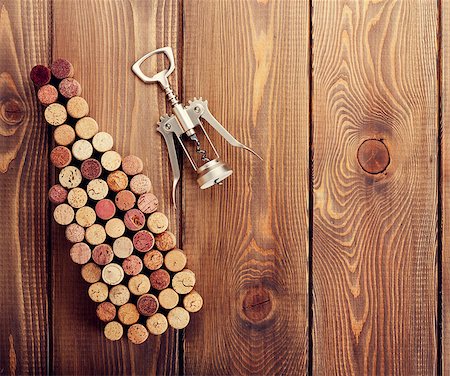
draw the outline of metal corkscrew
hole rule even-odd
[[[196,97],[185,106],[179,102],[169,83],[168,78],[175,68],[173,52],[169,46],[152,51],[143,56],[133,64],[132,71],[145,83],[151,83],[158,82],[164,91],[172,107],[172,115],[165,115],[160,118],[157,129],[163,136],[167,146],[173,174],[172,199],[175,205],[175,192],[180,176],[180,170],[175,147],[174,139],[177,139],[189,161],[191,165],[198,175],[197,182],[201,189],[205,189],[220,183],[234,172],[221,160],[217,151],[203,125],[202,120],[206,121],[213,128],[232,146],[242,148],[249,151],[262,160],[260,156],[251,149],[234,138],[218,121],[209,111],[207,101]],[[147,58],[160,53],[165,54],[169,61],[169,68],[156,73],[153,77],[146,76],[139,67]],[[182,137],[185,137],[194,143],[195,150],[204,164],[198,165],[190,155]],[[211,160],[207,155],[207,151],[202,146],[197,136],[199,130],[203,133],[215,155]]]

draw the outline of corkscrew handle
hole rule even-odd
[[[145,83],[151,83],[158,82],[164,90],[169,87],[168,76],[174,71],[175,67],[174,57],[172,49],[169,47],[164,47],[148,53],[143,56],[132,65],[132,71]],[[169,67],[157,73],[153,77],[149,77],[142,72],[141,67],[142,63],[147,59],[152,56],[161,53],[165,54],[169,61]]]

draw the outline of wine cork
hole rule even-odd
[[[125,232],[125,226],[122,220],[118,218],[112,218],[106,223],[105,228],[106,232],[110,237],[115,239],[121,237]]]
[[[157,313],[152,316],[149,317],[146,322],[146,326],[150,333],[154,335],[160,335],[164,333],[168,328],[168,324],[167,319],[164,315],[160,313]]]
[[[125,213],[124,217],[124,221],[125,225],[129,230],[133,231],[137,231],[143,228],[145,224],[145,215],[138,209],[130,209]]]
[[[104,153],[101,158],[101,163],[104,169],[108,171],[112,171],[116,170],[120,167],[121,163],[121,158],[120,154],[115,151],[109,150]]]
[[[182,294],[186,294],[192,291],[195,284],[195,275],[191,270],[187,269],[184,270],[179,272],[174,275],[172,279],[172,287],[177,293]]]
[[[151,294],[143,294],[145,295],[141,295],[137,301],[137,308],[140,314],[144,316],[151,316],[157,312],[159,307],[159,303],[157,297]]]
[[[168,219],[163,213],[159,212],[154,212],[148,217],[147,222],[147,226],[151,232],[155,234],[159,234],[165,231],[168,227],[169,223]]]
[[[62,80],[59,84],[59,91],[63,97],[69,99],[76,96],[80,96],[82,90],[81,86],[79,82],[73,78],[69,77]]]
[[[192,312],[193,313],[197,312],[202,308],[203,304],[203,299],[199,293],[193,290],[188,294],[184,297],[183,302],[184,307],[188,312]]]
[[[93,180],[99,178],[102,172],[102,168],[100,162],[97,160],[92,158],[84,161],[81,165],[81,173],[83,177],[89,180]]]
[[[118,312],[118,317],[120,322],[126,325],[131,325],[136,323],[139,319],[139,313],[135,305],[131,303],[127,303],[119,307]]]
[[[137,202],[138,207],[143,213],[148,214],[155,212],[158,208],[158,200],[156,196],[152,193],[145,193],[140,196]]]
[[[72,146],[72,153],[74,157],[75,158],[80,161],[84,161],[88,159],[92,156],[93,152],[93,147],[91,143],[89,141],[85,140],[77,140]]]
[[[105,220],[109,220],[114,217],[114,216],[116,212],[116,208],[114,204],[111,200],[107,199],[102,199],[96,203],[95,209],[97,216],[101,219]],[[108,234],[108,231],[107,227],[106,225],[106,230]]]
[[[38,99],[42,105],[47,106],[57,101],[58,97],[58,92],[56,88],[52,85],[48,84],[39,88],[38,93],[37,92]]]
[[[77,210],[75,217],[76,222],[81,226],[86,228],[91,226],[95,223],[96,217],[95,210],[88,206],[85,206]]]
[[[101,280],[101,270],[98,266],[91,262],[84,265],[83,266],[81,270],[82,279],[89,283],[95,283]]]
[[[131,277],[128,283],[128,287],[131,293],[138,296],[148,293],[151,287],[149,278],[146,276],[142,274],[138,274],[138,275]]]
[[[114,241],[113,246],[113,250],[115,255],[119,258],[126,258],[132,254],[133,250],[133,245],[132,240],[126,237],[119,237]]]
[[[110,189],[115,192],[118,192],[125,189],[128,185],[128,178],[126,174],[122,171],[117,170],[117,171],[112,172],[108,175],[107,179],[107,183]]]
[[[88,290],[88,294],[91,299],[95,302],[100,302],[98,303],[105,301],[108,297],[108,287],[105,283],[101,282],[96,282],[92,284],[91,284]]]
[[[55,129],[53,135],[54,141],[55,139],[56,144],[63,146],[67,146],[74,142],[76,136],[74,130],[70,125],[66,124],[62,124]]]
[[[63,203],[61,204],[60,204],[55,208],[53,213],[54,219],[58,224],[63,225],[67,225],[71,223],[73,221],[74,217],[74,211],[72,207],[67,204]]]
[[[113,139],[111,135],[109,133],[105,132],[99,132],[93,137],[92,142],[94,149],[98,151],[99,152],[105,152],[110,150],[113,146]]]
[[[80,242],[73,245],[70,250],[70,256],[73,262],[81,265],[85,264],[90,260],[91,256],[91,250],[87,244],[85,243]]]
[[[103,302],[98,305],[96,310],[96,314],[99,319],[104,322],[108,322],[113,321],[116,315],[116,307],[110,302]]]
[[[95,263],[102,266],[106,265],[112,262],[114,257],[114,253],[113,252],[112,247],[107,244],[99,244],[93,249],[92,254],[92,258]]]
[[[55,185],[54,185],[50,188],[48,193],[48,197],[51,202],[55,204],[60,204],[65,202],[67,198],[68,192],[65,188],[58,184],[57,184]]]
[[[117,207],[118,208],[123,211],[125,211],[129,210],[134,207],[134,206],[136,202],[136,197],[131,191],[127,190],[123,190],[123,191],[118,192],[115,198],[115,203]]]
[[[142,173],[143,168],[143,164],[142,160],[138,157],[133,155],[128,155],[130,156],[125,157],[122,162],[122,169],[127,175],[131,175],[131,176]]]
[[[139,195],[150,192],[152,189],[152,185],[150,180],[147,176],[142,174],[134,175],[130,182],[130,188],[132,192]]]
[[[143,261],[145,266],[150,270],[156,270],[160,268],[163,264],[164,257],[163,257],[162,253],[156,250],[150,250],[152,251],[145,253]]]
[[[45,120],[51,125],[55,126],[62,125],[67,119],[67,114],[66,110],[64,106],[58,103],[52,103],[45,109],[44,114]]]
[[[112,287],[109,293],[109,298],[111,302],[117,306],[121,306],[125,304],[129,301],[130,297],[130,292],[126,286],[122,285],[117,285],[113,287]]]
[[[184,269],[186,265],[187,261],[186,254],[185,256],[184,252],[179,249],[173,249],[166,254],[164,258],[164,264],[167,270],[171,271],[172,272],[178,272]]]
[[[150,232],[145,230],[142,230],[138,232],[133,236],[133,244],[137,251],[142,252],[148,252],[154,245],[155,241],[154,237]]]
[[[31,69],[30,76],[31,79],[35,85],[40,87],[49,83],[51,79],[51,72],[49,68],[45,66],[41,65],[36,65]]]
[[[166,270],[162,269],[158,269],[150,274],[150,281],[151,287],[156,289],[157,290],[162,290],[166,288],[170,285],[170,279],[171,279],[169,274]]]
[[[74,69],[71,63],[67,60],[62,58],[59,58],[53,62],[51,66],[51,72],[55,78],[60,79],[69,78],[67,77],[72,77],[74,73]]]
[[[123,327],[119,322],[113,321],[108,323],[107,323],[104,329],[104,334],[107,339],[112,341],[116,341],[121,339],[123,335]]]
[[[87,190],[88,196],[92,199],[97,201],[103,199],[107,196],[109,190],[106,181],[105,181],[101,179],[94,179],[89,182],[87,186]]]
[[[80,208],[86,205],[88,199],[86,191],[81,188],[77,187],[72,189],[68,192],[68,196],[67,198],[69,205],[70,205],[74,208]]]
[[[176,307],[169,311],[167,318],[169,325],[175,329],[183,329],[189,324],[190,316],[188,311],[181,307]]]
[[[91,117],[83,117],[76,122],[75,129],[77,136],[83,139],[90,139],[94,137],[98,132],[99,127],[97,121]]]
[[[176,238],[174,234],[169,231],[165,231],[161,233],[156,235],[155,236],[155,244],[157,248],[161,251],[168,251],[176,247]]]
[[[72,117],[76,119],[79,119],[84,117],[88,115],[89,111],[89,107],[88,104],[85,99],[79,96],[77,96],[70,99],[69,99],[66,106],[67,108],[67,113]]]
[[[179,302],[179,296],[174,290],[170,288],[166,288],[160,292],[158,297],[159,303],[160,304],[162,308],[170,310],[171,309],[177,306]]]
[[[75,223],[72,223],[66,227],[65,231],[65,235],[67,240],[73,243],[78,243],[83,241],[84,240],[85,232],[84,228]]]
[[[69,165],[72,160],[72,155],[70,151],[67,147],[63,146],[57,146],[51,151],[50,156],[50,160],[53,165],[57,168],[63,168]]]
[[[67,166],[62,169],[59,174],[59,181],[62,186],[69,189],[77,187],[81,182],[82,180],[82,176],[80,171],[77,167],[73,166]]]
[[[92,225],[86,229],[85,234],[85,238],[88,243],[92,245],[98,245],[102,243],[106,240],[106,234],[105,230],[103,226],[99,224],[94,224]]]
[[[123,260],[122,267],[125,273],[125,274],[133,276],[137,275],[142,271],[143,267],[143,265],[142,261],[138,256],[134,255],[130,255],[130,256]]]
[[[110,263],[106,265],[105,265],[102,271],[102,277],[103,281],[109,285],[118,285],[123,280],[124,276],[124,272],[122,268],[119,264],[114,263]]]
[[[130,341],[134,344],[138,345],[144,343],[147,339],[149,335],[149,334],[145,326],[141,324],[132,324],[128,329],[127,336]]]

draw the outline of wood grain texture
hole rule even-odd
[[[183,246],[188,259],[188,267],[197,273],[197,289],[204,298],[204,308],[194,316],[185,331],[185,374],[306,374],[307,360],[308,275],[307,270],[308,246],[308,179],[309,79],[308,72],[309,32],[309,5],[307,1],[184,1],[183,97],[185,101],[199,95],[208,100],[211,111],[231,133],[262,155],[264,162],[241,150],[233,149],[211,130],[210,135],[226,161],[236,171],[222,186],[200,191],[196,183],[194,173],[185,164],[183,188]]]
[[[313,41],[313,91],[312,95],[314,168],[313,173],[314,203],[313,236],[313,371],[317,374],[432,374],[436,372],[437,278],[436,254],[437,244],[437,149],[438,142],[437,52],[437,3],[432,1],[313,1],[312,37]],[[367,139],[381,140],[389,150],[390,164],[382,173],[370,174],[363,170],[357,160],[358,147]]]
[[[1,1],[0,6],[0,183],[1,190],[0,211],[3,225],[0,238],[1,257],[0,270],[0,374],[46,374],[47,340],[47,205],[46,190],[48,177],[47,130],[42,124],[42,115],[29,74],[30,68],[39,62],[47,63],[49,48],[49,9],[47,1]]]
[[[450,215],[450,164],[449,141],[450,1],[417,0],[279,0],[130,0],[75,1],[69,0],[3,0],[0,4],[0,211],[2,217],[0,279],[0,374],[258,374],[305,374],[311,360],[313,374],[436,374],[439,361],[444,375],[450,373]],[[161,337],[151,336],[147,343],[136,347],[124,339],[116,343],[106,342],[78,266],[71,261],[63,227],[54,225],[45,194],[56,178],[48,160],[49,133],[28,74],[32,65],[65,56],[75,65],[75,75],[101,129],[113,135],[118,153],[141,156],[160,202],[160,209],[170,217],[170,230],[176,233],[198,280],[196,288],[204,298],[204,306],[183,332],[170,331]],[[162,91],[155,85],[145,85],[131,73],[131,64],[146,52],[168,45],[175,49],[177,69],[170,81],[185,103],[194,96],[207,98],[213,114],[239,139],[263,155],[263,162],[226,144],[215,132],[210,133],[223,158],[236,172],[222,186],[200,192],[195,182],[196,177],[185,160],[177,214],[170,203],[171,175],[166,148],[156,129],[156,120],[169,110]],[[441,26],[441,181],[438,185],[438,22]],[[309,147],[313,153],[313,219],[308,219]],[[437,268],[442,268],[442,310],[438,313]],[[442,239],[438,239],[438,192],[441,188]],[[438,359],[438,317],[442,315],[442,358]],[[147,72],[163,67],[161,60],[144,66]],[[313,327],[308,329],[308,310],[313,307]],[[442,264],[437,254],[437,242],[442,241]],[[313,132],[309,146],[310,100]],[[312,334],[312,349],[307,349],[310,330]],[[311,256],[312,276],[307,274]],[[313,17],[310,31],[310,6]]]
[[[442,316],[442,338],[441,347],[442,353],[441,364],[442,374],[450,374],[450,194],[449,190],[450,184],[450,78],[450,2],[446,1],[441,1],[440,17],[441,25],[441,54],[440,58],[441,100],[441,170],[441,182],[440,180],[442,214],[441,227],[442,243],[441,252],[441,279],[442,277],[441,294],[442,304],[440,313]]]
[[[170,45],[176,50],[179,29],[177,1],[120,1],[82,2],[56,0],[54,4],[54,18],[53,58],[64,57],[74,63],[75,77],[83,87],[83,94],[91,108],[90,114],[98,121],[100,130],[111,133],[115,142],[114,149],[124,156],[134,154],[143,159],[145,172],[152,180],[155,194],[160,198],[160,210],[169,215],[171,229],[177,233],[177,218],[170,204],[170,176],[166,152],[160,136],[156,131],[156,123],[166,108],[165,96],[156,85],[144,85],[131,71],[131,65],[145,53],[164,45]],[[54,228],[52,241],[53,331],[52,371],[57,374],[161,374],[178,373],[178,334],[172,330],[166,335],[159,337],[152,336],[145,344],[138,346],[131,345],[125,338],[114,344],[103,338],[102,327],[95,315],[95,305],[88,299],[87,284],[81,280],[79,267],[73,264],[68,255],[69,244],[64,240],[63,228]],[[156,69],[155,62],[145,67]]]

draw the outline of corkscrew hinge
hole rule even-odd
[[[175,206],[175,192],[180,176],[180,170],[175,147],[174,139],[177,139],[190,163],[198,175],[197,182],[201,189],[205,189],[220,183],[234,172],[221,160],[221,159],[202,123],[203,119],[222,136],[231,146],[242,148],[249,151],[262,160],[257,153],[234,138],[218,121],[209,111],[207,101],[196,97],[185,106],[179,102],[169,83],[168,78],[175,68],[173,52],[170,47],[164,47],[153,51],[145,55],[133,64],[132,71],[145,83],[151,83],[158,82],[164,91],[172,107],[172,115],[165,115],[160,118],[157,129],[162,135],[166,143],[173,174],[172,198]],[[169,61],[169,67],[151,77],[146,76],[141,69],[141,64],[150,57],[160,53],[165,54]],[[207,151],[203,149],[197,135],[198,130],[203,133],[214,154],[214,158],[210,159],[207,155]],[[199,166],[189,152],[182,137],[186,138],[194,143],[195,150],[203,163]]]

